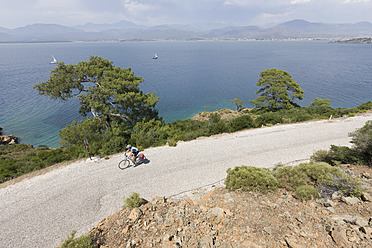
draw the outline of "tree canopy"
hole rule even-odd
[[[60,63],[51,72],[50,78],[45,82],[40,83],[34,86],[41,95],[46,95],[54,99],[58,99],[65,101],[73,97],[77,97],[80,101],[80,106],[79,113],[83,116],[87,116],[86,120],[75,121],[59,132],[61,139],[60,143],[65,147],[69,147],[69,151],[76,156],[80,156],[81,152],[85,150],[83,141],[86,137],[89,141],[89,149],[92,154],[107,154],[122,151],[129,139],[132,131],[136,123],[153,119],[159,119],[155,106],[158,100],[154,92],[145,94],[139,88],[139,84],[144,81],[141,77],[135,76],[131,68],[122,68],[113,66],[111,61],[93,55],[88,62],[80,62],[75,65]]]
[[[80,108],[79,112],[83,117],[90,113],[97,119],[105,123],[107,127],[110,127],[113,121],[119,122],[123,122],[131,126],[145,118],[150,119],[157,117],[158,113],[155,107],[158,100],[154,92],[145,94],[138,87],[143,80],[140,76],[135,76],[131,68],[122,68],[113,66],[111,61],[95,56],[91,56],[88,62],[83,61],[75,65],[67,65],[62,62],[58,63],[57,67],[51,71],[51,77],[45,82],[40,83],[34,86],[38,91],[40,95],[45,95],[49,96],[53,99],[59,99],[64,101],[72,97],[77,96],[80,101]]]
[[[329,99],[325,99],[315,98],[313,102],[309,104],[311,105],[310,106],[315,108],[326,107],[330,107],[330,103],[331,104]]]
[[[243,108],[243,101],[241,99],[235,98],[229,101],[234,102],[237,108],[237,111],[240,112]]]
[[[267,107],[271,109],[275,109],[290,108],[297,105],[292,101],[296,98],[302,101],[303,97],[303,90],[300,88],[298,83],[293,79],[289,73],[285,71],[272,68],[261,72],[257,85],[261,87],[255,94],[261,94],[254,100],[249,101],[257,106],[255,107]]]

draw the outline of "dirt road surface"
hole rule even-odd
[[[60,166],[47,173],[28,178],[0,189],[0,247],[56,247],[74,230],[78,231],[77,236],[85,233],[93,227],[97,222],[118,210],[123,204],[123,196],[128,196],[133,192],[139,193],[141,197],[150,200],[156,195],[169,197],[187,191],[218,182],[223,182],[227,169],[242,165],[249,165],[259,167],[272,167],[279,163],[287,164],[296,161],[307,161],[313,153],[320,149],[328,149],[331,144],[340,145],[350,145],[348,133],[363,126],[365,122],[372,119],[372,112],[360,116],[338,119],[330,121],[326,120],[253,129],[231,134],[225,134],[196,140],[188,142],[181,142],[175,147],[166,146],[148,149],[144,151],[149,161],[136,167],[120,170],[117,165],[123,156],[119,154],[112,156],[108,159],[99,159],[94,161],[84,160]]]

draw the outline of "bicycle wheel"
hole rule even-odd
[[[130,163],[131,162],[127,159],[123,159],[125,160],[120,161],[118,165],[119,168],[123,170],[124,169],[128,167],[129,167]]]

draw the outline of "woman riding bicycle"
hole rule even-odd
[[[136,147],[132,147],[131,145],[127,145],[126,150],[127,148],[126,152],[130,152],[130,155],[129,155],[132,159],[133,163],[135,163],[136,159],[137,156],[139,151]]]

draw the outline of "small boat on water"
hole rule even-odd
[[[58,62],[53,55],[51,55],[53,59],[54,60],[49,63],[51,64],[57,64]]]
[[[158,59],[158,57],[156,53],[155,54],[153,58],[154,59]]]

